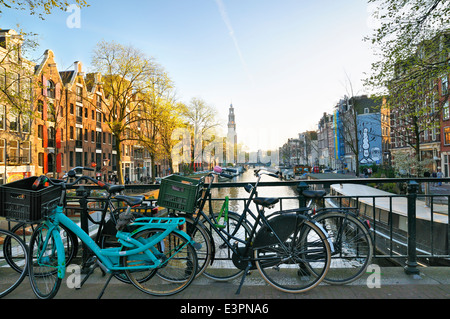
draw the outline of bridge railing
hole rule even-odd
[[[300,185],[304,188],[322,188],[328,190],[325,201],[332,202],[339,207],[352,207],[358,210],[361,217],[369,219],[373,230],[374,243],[378,249],[374,253],[374,258],[388,258],[400,260],[405,259],[405,272],[412,274],[419,273],[417,268],[421,262],[432,264],[450,264],[450,186],[448,193],[430,194],[428,184],[449,183],[450,179],[424,178],[404,179],[374,178],[356,179],[312,179],[296,181],[277,181],[259,182],[258,187],[265,188],[287,186],[295,189]],[[374,187],[374,194],[364,195],[340,194],[332,189],[331,185],[355,184],[360,185],[379,185],[388,183],[395,183],[405,190],[403,194],[393,194],[385,193],[379,194]],[[299,207],[305,206],[306,200],[300,196],[293,197],[281,197],[277,209],[282,210],[288,200],[291,206],[293,201],[297,199]],[[213,184],[213,188],[240,188],[252,183],[245,182],[241,183],[226,182]],[[139,192],[148,186],[142,185],[129,185],[126,190],[132,193]],[[244,201],[248,198],[234,198],[230,197],[230,202]],[[223,198],[213,198],[214,201],[223,201]],[[385,203],[383,207],[378,204],[381,200]],[[339,186],[333,189],[339,191]],[[324,200],[323,205],[327,204]]]
[[[410,274],[418,273],[418,267],[422,260],[435,264],[450,264],[450,194],[424,194],[419,187],[427,183],[450,182],[450,179],[423,178],[421,179],[334,179],[290,181],[262,181],[257,186],[263,188],[272,188],[286,186],[296,189],[299,185],[304,188],[323,188],[327,190],[326,202],[332,201],[335,205],[345,207],[352,207],[358,210],[361,216],[370,220],[373,231],[375,244],[379,249],[374,252],[374,258],[405,259],[405,271]],[[358,185],[384,184],[386,183],[395,183],[402,184],[406,190],[405,194],[360,195],[356,196],[350,194],[342,195],[332,191],[332,185],[359,184]],[[140,194],[159,189],[159,185],[146,185],[133,184],[126,185],[125,194]],[[276,209],[281,210],[294,202],[298,203],[298,207],[304,206],[306,201],[300,195],[291,197],[280,197],[280,201]],[[241,188],[254,182],[226,182],[213,184],[213,189],[226,189]],[[83,186],[77,189],[77,195],[85,191],[86,196],[75,196],[72,200],[80,200],[81,206],[86,207],[86,197],[95,186]],[[236,198],[228,195],[230,203],[243,202],[249,198]],[[399,199],[403,199],[401,213],[393,203]],[[224,199],[224,195],[212,199],[220,205]],[[387,202],[387,206],[381,208],[377,202],[382,199]],[[423,216],[424,207],[429,212],[427,216]],[[82,226],[88,223],[82,218]],[[235,192],[221,191],[230,194]],[[421,212],[418,217],[418,208]]]

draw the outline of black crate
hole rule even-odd
[[[35,222],[39,221],[52,212],[57,205],[61,194],[61,187],[49,186],[40,185],[35,191],[31,188],[37,177],[31,177],[3,185],[0,185],[0,217],[4,217],[9,220],[25,222]]]

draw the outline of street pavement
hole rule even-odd
[[[407,275],[402,267],[379,267],[373,269],[369,268],[367,273],[356,281],[348,285],[338,286],[323,284],[305,293],[297,294],[290,294],[279,291],[267,284],[260,276],[256,270],[247,276],[240,294],[235,294],[241,279],[236,279],[229,282],[215,282],[202,276],[198,278],[185,290],[173,296],[167,297],[154,297],[141,292],[131,285],[122,283],[115,279],[112,279],[101,299],[118,299],[122,300],[143,299],[151,299],[155,301],[170,300],[200,302],[208,300],[237,301],[242,302],[246,300],[266,300],[321,299],[437,299],[450,299],[450,267],[421,267],[419,275]],[[61,287],[55,299],[96,299],[101,291],[108,276],[103,276],[100,270],[96,270],[81,289],[70,289],[66,281],[62,282]],[[18,288],[1,300],[22,299],[35,299],[27,277]]]

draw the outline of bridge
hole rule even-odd
[[[352,284],[343,286],[332,286],[323,284],[305,294],[296,295],[286,294],[267,286],[256,271],[249,275],[239,296],[234,295],[239,280],[226,283],[217,283],[204,278],[197,278],[190,288],[172,297],[156,299],[138,292],[134,287],[113,281],[103,298],[120,299],[149,298],[159,303],[167,299],[171,302],[171,311],[186,300],[198,304],[212,298],[221,300],[268,299],[292,299],[315,298],[342,299],[393,298],[450,299],[449,235],[450,231],[449,222],[450,190],[426,195],[419,194],[419,185],[425,183],[450,182],[450,179],[351,179],[319,179],[301,180],[302,187],[323,188],[330,190],[328,198],[336,200],[342,205],[354,205],[372,218],[375,231],[385,229],[389,231],[383,235],[384,246],[393,248],[398,241],[395,221],[399,212],[406,220],[399,229],[402,233],[405,249],[399,250],[378,251],[374,253],[374,264],[365,275]],[[106,279],[99,272],[83,286],[82,290],[75,290],[63,285],[57,297],[64,299],[92,299],[96,298]],[[368,184],[379,184],[381,183],[402,183],[406,188],[408,193],[399,195],[384,193],[374,189],[366,188]],[[5,298],[10,299],[34,298],[34,295],[26,282]],[[146,193],[158,189],[160,185],[126,185],[126,192],[130,194]],[[259,187],[277,187],[284,186],[297,187],[300,181],[274,181],[272,182],[260,182]],[[230,189],[243,187],[249,183],[229,183],[214,183],[213,188]],[[297,200],[300,206],[304,199],[297,197],[285,197],[280,199],[277,209],[282,209],[288,201]],[[386,265],[383,261],[387,258],[398,260],[400,266]],[[422,232],[426,232],[428,249],[423,249]],[[85,186],[85,194],[89,195],[94,187]],[[429,220],[427,229],[423,229],[422,220]],[[344,190],[339,194],[331,194],[331,189]],[[230,201],[243,201],[247,198],[230,198]],[[75,199],[86,198],[79,192]],[[271,309],[276,309],[277,305],[273,304]],[[224,198],[214,198],[219,202]],[[428,205],[424,204],[428,198]],[[376,241],[381,241],[380,237]]]

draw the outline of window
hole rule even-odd
[[[446,102],[443,108],[443,119],[446,120],[450,118],[449,101],[446,101]]]
[[[0,129],[4,130],[5,129],[6,117],[6,106],[2,105],[4,106],[0,106]]]
[[[85,129],[84,134],[84,141],[86,141],[87,143],[88,139],[88,131],[89,130]]]
[[[94,143],[95,141],[95,135],[94,130],[91,130],[91,142]]]
[[[78,106],[77,104],[76,109],[76,116],[81,118],[83,115],[83,108],[82,106]]]
[[[69,136],[72,141],[74,138],[74,127],[71,126],[70,129]]]
[[[5,139],[0,139],[0,163],[4,163],[5,161]]]
[[[97,94],[96,99],[96,104],[97,110],[102,110],[102,100],[101,96]]]
[[[43,101],[39,100],[37,106],[37,110],[39,114],[39,118],[42,119],[43,119],[43,113],[44,105]]]
[[[44,153],[38,153],[38,165],[39,167],[43,167],[44,165]]]
[[[76,94],[77,98],[76,101],[78,102],[82,102],[83,90],[84,89],[80,86],[77,86],[76,89]]]
[[[11,131],[18,131],[18,116],[12,113],[10,113],[8,117],[9,119],[9,126]]]
[[[446,95],[448,92],[448,78],[449,77],[445,76],[441,78],[441,85],[442,95]]]
[[[444,127],[444,144],[446,145],[450,145],[450,127]]]
[[[28,141],[26,141],[22,143],[22,151],[21,149],[22,155],[22,162],[23,164],[27,164],[31,163],[31,143]]]
[[[78,141],[82,141],[83,139],[83,135],[82,128],[78,128],[77,126],[76,131],[76,140]]]
[[[47,82],[47,97],[50,98],[54,99],[55,97],[55,85],[53,81],[49,80]]]
[[[6,87],[6,71],[4,67],[0,66],[0,87],[1,89],[5,89]]]
[[[43,139],[43,125],[38,125],[38,137],[39,139]]]
[[[73,158],[74,156],[73,151],[70,151],[69,156],[69,165],[70,167],[74,167],[73,162]]]
[[[29,133],[31,129],[31,120],[29,115],[27,114],[23,115],[22,116],[22,132],[25,133]]]
[[[72,114],[73,116],[74,112],[74,105],[72,102],[70,105],[70,114]]]

